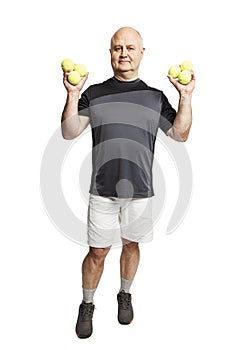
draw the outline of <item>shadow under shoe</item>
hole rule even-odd
[[[133,319],[133,310],[131,298],[131,294],[130,293],[126,293],[124,290],[117,294],[118,308],[118,322],[123,325],[127,325],[131,323]]]
[[[92,335],[93,329],[92,320],[95,307],[93,303],[86,303],[83,301],[80,305],[79,309],[79,313],[76,325],[76,332],[77,336],[81,339],[88,338]]]

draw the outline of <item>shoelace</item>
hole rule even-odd
[[[81,320],[83,321],[87,321],[91,319],[92,319],[94,310],[94,305],[92,304],[82,304],[81,307],[81,311],[80,309],[81,315]]]
[[[120,308],[124,309],[126,310],[130,308],[131,298],[131,296],[127,293],[121,293],[119,296],[119,300]]]

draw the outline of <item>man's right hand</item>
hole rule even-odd
[[[83,77],[81,77],[81,79],[78,85],[73,85],[68,82],[68,75],[69,75],[71,71],[65,71],[63,75],[63,82],[66,89],[68,93],[75,93],[79,94],[83,87],[85,83],[88,78],[88,73]]]
[[[84,85],[88,77],[88,73],[80,80],[79,84],[75,85],[70,84],[68,80],[68,76],[71,71],[63,73],[63,82],[65,87],[67,91],[67,98],[65,106],[62,115],[61,122],[62,136],[66,139],[72,139],[76,137],[87,127],[89,123],[89,117],[79,116],[78,113],[78,108],[79,98],[80,92]]]

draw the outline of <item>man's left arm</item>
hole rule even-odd
[[[187,140],[192,123],[192,108],[191,103],[192,95],[195,85],[195,77],[192,71],[192,78],[190,82],[186,85],[181,84],[170,76],[168,76],[170,81],[175,87],[179,93],[179,102],[177,114],[172,127],[168,130],[167,135],[176,140],[177,141],[184,142]]]

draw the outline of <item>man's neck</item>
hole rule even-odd
[[[117,80],[124,81],[133,81],[137,79],[138,79],[138,75],[137,73],[132,74],[131,72],[125,72],[117,73],[119,72],[114,72],[114,76]]]

